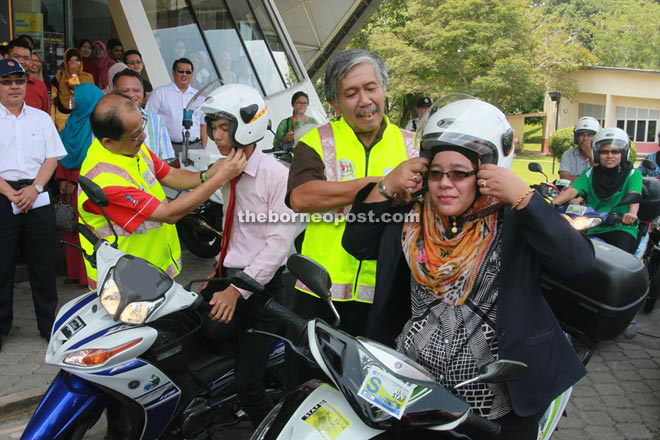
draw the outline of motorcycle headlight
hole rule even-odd
[[[579,216],[569,220],[572,226],[576,229],[581,231],[592,228],[601,224],[602,220],[599,218],[589,217],[583,216]]]
[[[660,217],[657,217],[652,221],[652,225],[653,229],[658,230],[660,230]]]
[[[164,297],[153,301],[144,301],[132,302],[126,305],[121,312],[118,319],[122,322],[129,324],[143,324],[147,318],[155,309],[163,303]],[[115,268],[111,268],[102,287],[100,295],[100,300],[102,305],[109,314],[116,318],[119,307],[122,301],[122,296],[120,288],[115,278]]]

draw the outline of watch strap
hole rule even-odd
[[[388,193],[386,187],[383,182],[383,178],[378,182],[377,189],[378,187],[378,192],[384,197],[389,200],[394,200],[397,198],[397,194],[391,195]]]

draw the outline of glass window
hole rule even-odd
[[[635,137],[636,120],[627,120],[626,123],[626,131],[630,139],[634,139]]]
[[[637,142],[644,142],[644,141],[646,137],[646,125],[647,121],[645,120],[639,120],[637,121],[636,132],[636,137],[633,139]]]
[[[211,50],[224,83],[239,83],[246,84],[261,90],[250,61],[247,57],[240,39],[235,29],[232,17],[223,2],[204,0],[195,0],[192,4]]]
[[[625,129],[625,120],[617,120],[617,128],[619,128],[623,130]]]
[[[250,0],[250,4],[272,53],[278,68],[284,79],[286,86],[289,87],[299,82],[299,76],[296,72],[291,61],[293,57],[291,53],[286,48],[277,32],[273,23],[263,3],[257,0]]]
[[[142,0],[143,4],[169,75],[172,80],[172,67],[175,60],[181,58],[186,58],[192,61],[194,70],[191,84],[194,88],[199,89],[209,82],[217,78],[217,74],[198,28],[184,2],[157,2],[149,0]]]
[[[655,142],[656,140],[657,125],[657,121],[651,119],[648,123],[648,132],[646,141],[649,142]]]

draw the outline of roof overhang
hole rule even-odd
[[[361,27],[362,27],[383,0],[275,0],[278,11],[285,24],[291,39],[310,78],[314,80],[322,73],[329,58],[346,47]]]

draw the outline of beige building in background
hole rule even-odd
[[[638,151],[648,153],[658,150],[658,131],[660,127],[660,71],[604,67],[595,67],[574,72],[569,76],[577,82],[579,93],[572,101],[562,97],[559,107],[558,128],[572,127],[579,118],[585,116],[592,116],[599,120],[603,127],[616,126],[626,131],[630,137],[636,144]],[[544,151],[549,137],[556,129],[555,124],[557,107],[546,92],[544,106],[544,110],[547,116],[543,132],[543,143]]]

